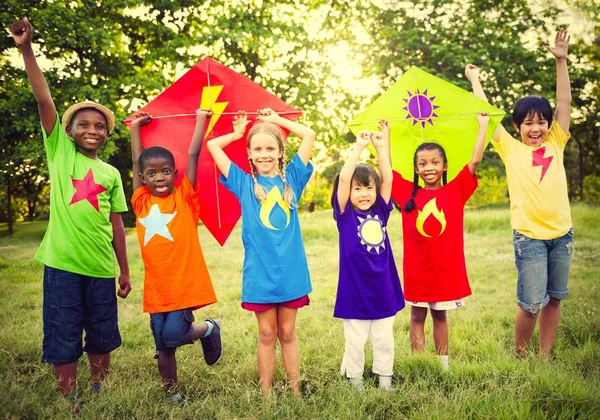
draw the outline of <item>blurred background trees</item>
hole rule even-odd
[[[100,157],[120,169],[128,196],[131,192],[131,169],[128,130],[121,120],[159,94],[197,61],[208,55],[248,77],[304,112],[303,120],[319,133],[314,159],[318,173],[307,189],[301,206],[306,209],[328,207],[332,179],[339,170],[352,137],[345,125],[413,64],[466,89],[471,88],[462,73],[467,62],[479,65],[490,102],[510,113],[515,100],[526,94],[540,94],[554,101],[555,73],[553,58],[544,48],[559,27],[566,27],[572,35],[569,59],[573,96],[572,141],[567,145],[566,158],[571,199],[600,202],[600,85],[600,4],[578,0],[504,0],[461,0],[391,1],[341,0],[271,1],[251,0],[207,1],[57,0],[52,2],[6,0],[0,16],[4,28],[26,15],[34,26],[34,44],[60,114],[75,101],[90,99],[106,104],[116,113],[117,126]],[[0,222],[30,220],[47,217],[48,177],[36,104],[12,38],[6,31],[0,45]],[[491,146],[480,168],[480,187],[471,204],[478,205],[507,201],[504,168]],[[510,131],[513,127],[508,116],[503,122]]]

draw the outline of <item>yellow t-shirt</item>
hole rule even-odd
[[[535,239],[545,240],[554,239],[562,236],[568,232],[572,225],[563,152],[570,134],[565,133],[559,123],[555,121],[552,125],[543,143],[536,147],[529,146],[515,139],[502,128],[498,142],[492,142],[505,164],[511,205],[511,224],[513,229],[525,235]]]

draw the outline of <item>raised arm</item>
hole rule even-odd
[[[208,149],[221,173],[227,178],[231,164],[231,160],[226,154],[223,149],[233,142],[243,138],[247,126],[250,122],[247,118],[245,111],[241,111],[234,117],[233,126],[234,131],[232,133],[218,137],[207,142]]]
[[[196,121],[194,133],[188,149],[188,159],[186,169],[186,175],[192,186],[195,186],[198,166],[198,161],[204,136],[205,127],[207,118],[210,119],[213,113],[212,110],[198,109],[196,112]]]
[[[378,163],[382,181],[380,189],[380,194],[386,203],[389,203],[391,196],[393,178],[393,174],[391,162],[390,147],[390,139],[391,129],[388,121],[382,119],[379,123],[379,128],[380,132],[371,132],[371,140],[377,152]]]
[[[471,82],[473,94],[484,101],[489,102],[483,89],[479,79],[479,68],[472,64],[468,64],[465,69],[465,75],[470,82]],[[496,142],[499,140],[501,131],[503,128],[500,123],[495,130],[493,134],[492,139]]]
[[[33,32],[33,27],[26,17],[10,26],[11,33],[15,41],[23,56],[25,69],[38,105],[38,109],[41,123],[47,135],[50,135],[56,123],[57,113],[48,85],[38,64],[31,44]]]
[[[486,135],[489,122],[489,115],[486,113],[478,113],[477,117],[479,124],[479,129],[471,160],[468,164],[469,169],[472,175],[476,173],[475,172],[482,159],[485,148]]]
[[[554,56],[556,60],[556,73],[557,77],[556,92],[556,96],[557,104],[555,114],[555,118],[559,123],[564,131],[568,134],[569,130],[571,107],[571,89],[567,63],[568,48],[570,37],[566,30],[562,29],[556,34],[555,41],[555,48],[546,47]]]
[[[364,150],[371,140],[371,134],[368,130],[363,130],[358,133],[355,145],[343,166],[340,173],[337,194],[337,198],[340,210],[343,211],[350,197],[351,185],[352,176],[353,176],[355,168],[360,158],[362,151]]]
[[[144,111],[136,113],[135,118],[132,122],[131,127],[131,145],[133,169],[133,190],[136,190],[142,186],[141,174],[141,170],[139,162],[139,158],[143,150],[141,142],[140,129],[151,122],[152,117]]]
[[[316,137],[316,133],[310,128],[300,123],[283,118],[270,108],[265,108],[258,110],[259,116],[256,118],[262,121],[271,122],[276,124],[283,128],[288,130],[293,134],[301,139],[301,143],[297,151],[297,153],[306,166],[309,162],[313,147]]]

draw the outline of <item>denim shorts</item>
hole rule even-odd
[[[191,309],[184,309],[162,313],[154,313],[150,314],[150,326],[152,330],[156,347],[158,351],[193,343],[192,337],[194,316]]]
[[[541,240],[533,239],[516,231],[513,232],[513,239],[516,264],[518,272],[517,295],[519,306],[528,312],[536,314],[548,303],[550,298],[565,299],[568,295],[568,283],[571,259],[573,251],[573,233],[571,228],[564,236],[550,240]]]
[[[45,266],[44,271],[43,294],[43,343],[42,362],[54,364],[64,364],[76,362],[81,356],[83,351],[93,354],[101,354],[108,353],[120,346],[121,338],[118,327],[116,288],[114,278],[95,278],[65,271]],[[85,345],[82,349],[82,335],[85,330]]]

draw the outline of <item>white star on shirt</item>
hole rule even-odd
[[[153,204],[148,215],[144,218],[140,218],[138,219],[141,224],[146,227],[144,239],[144,247],[154,235],[159,235],[173,242],[174,240],[166,225],[176,216],[177,212],[170,214],[162,214],[157,204]]]

